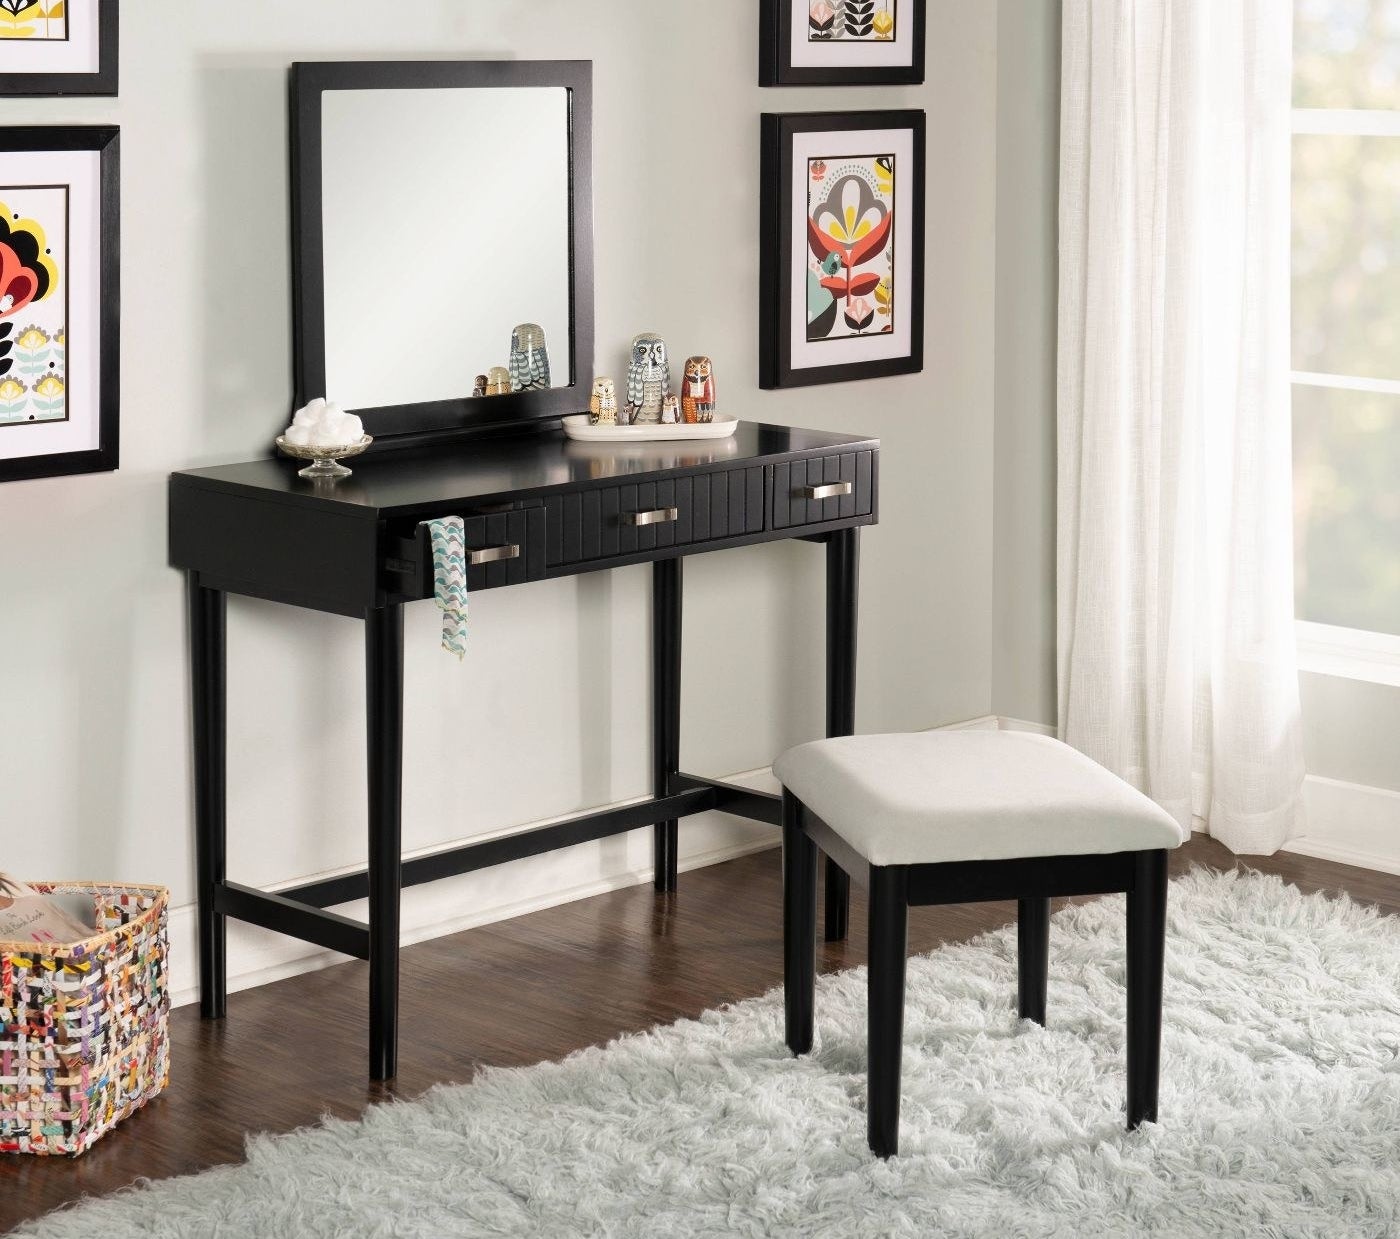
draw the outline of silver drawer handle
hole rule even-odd
[[[853,486],[850,480],[822,485],[799,487],[794,492],[794,498],[816,500],[852,494]]]
[[[623,524],[634,526],[642,526],[674,522],[678,520],[678,507],[669,507],[636,512],[625,512],[620,515]]]
[[[479,565],[494,562],[519,558],[520,554],[520,546],[516,544],[507,544],[467,551],[467,560],[470,565]]]

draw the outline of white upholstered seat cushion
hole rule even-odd
[[[786,751],[773,768],[783,785],[872,865],[886,865],[1115,852],[1178,847],[1186,837],[1176,821],[1153,801],[1085,755],[1058,740],[1028,732],[969,730],[843,737],[807,743]]]

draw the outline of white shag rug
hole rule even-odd
[[[372,1109],[362,1120],[249,1142],[247,1164],[140,1188],[56,1214],[17,1233],[30,1237],[119,1239],[394,1236],[996,1236],[1322,1237],[1400,1236],[1400,922],[1347,902],[1303,894],[1274,878],[1197,872],[1171,885],[1160,1125],[1123,1131],[1124,962],[1122,897],[1064,910],[1053,919],[1048,1030],[1015,1020],[1015,927],[909,961],[900,1158],[881,1164],[864,1145],[865,971],[818,980],[816,1053],[796,1061],[783,1050],[781,992],[533,1068],[486,1072],[470,1085],[436,1089],[420,1101]]]

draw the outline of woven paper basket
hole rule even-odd
[[[94,897],[95,935],[79,943],[59,946],[0,941],[0,1152],[76,1156],[165,1087],[168,1081],[167,889],[163,887],[66,882],[32,884],[42,893],[84,893]]]

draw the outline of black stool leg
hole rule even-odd
[[[1157,1121],[1167,889],[1167,851],[1157,850],[1136,853],[1134,883],[1127,896],[1127,1074],[1128,1080],[1127,1125],[1130,1131],[1143,1122]]]
[[[809,1052],[813,1043],[814,1013],[817,847],[800,827],[801,805],[785,788],[782,801],[783,835],[784,982],[786,1044],[793,1053],[799,1055]]]
[[[1018,1006],[1020,1018],[1031,1020],[1043,1026],[1046,1022],[1050,904],[1049,897],[1020,898],[1018,905]]]
[[[870,866],[868,957],[868,1140],[871,1151],[883,1159],[897,1154],[898,1142],[907,942],[907,869],[901,866]]]

